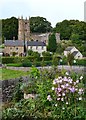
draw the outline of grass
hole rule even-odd
[[[3,68],[4,69],[0,69],[0,80],[6,80],[14,78],[18,78],[22,76],[26,76],[30,73],[28,72],[20,71],[16,70],[12,70]]]

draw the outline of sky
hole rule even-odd
[[[18,18],[19,17],[23,15],[24,17],[25,18],[31,16],[29,17],[34,17],[38,16],[46,18],[50,23],[51,21],[51,23],[53,27],[55,26],[57,22],[61,22],[66,19],[68,20],[73,19],[77,20],[84,21],[84,4],[85,0],[0,0],[0,19],[2,19],[9,18],[13,16]]]

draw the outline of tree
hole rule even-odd
[[[71,65],[73,64],[74,58],[73,54],[72,53],[68,53],[67,58],[68,65],[72,66]]]
[[[52,30],[51,23],[46,20],[47,19],[42,17],[36,16],[38,17],[31,17],[30,20],[30,29],[32,33],[36,32],[39,33],[43,33],[50,32]]]
[[[53,55],[52,63],[55,67],[56,66],[59,64],[60,59],[58,55],[56,54]]]
[[[48,51],[53,52],[55,52],[57,47],[56,38],[54,33],[53,33],[49,35],[48,44],[48,48],[47,46]]]
[[[17,38],[18,40],[18,19],[14,17],[10,17],[12,18],[2,19],[2,36],[7,39],[9,40],[10,38],[12,40],[14,36],[16,40]]]

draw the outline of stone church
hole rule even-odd
[[[30,32],[30,19],[23,19],[23,17],[19,18],[18,19],[18,40],[12,39],[14,40],[5,40],[4,46],[5,44],[4,55],[7,56],[23,56],[27,55],[27,51],[30,50],[37,52],[40,52],[38,53],[42,54],[42,52],[47,51],[47,47],[46,46],[48,43],[48,38],[51,33],[45,33],[41,34],[35,33],[35,34]],[[58,33],[56,33],[56,40],[58,44],[60,41],[60,34]],[[26,48],[26,52],[25,50]]]
[[[21,18],[18,18],[18,22],[19,26],[18,31],[18,40],[23,40],[32,41],[30,40],[36,41],[36,40],[44,42],[47,44],[48,44],[48,39],[50,32],[48,33],[41,33],[43,34],[35,33],[31,33],[30,30],[30,19],[25,18],[27,19],[23,19],[23,15]],[[56,40],[58,44],[60,41],[60,33],[56,33]]]

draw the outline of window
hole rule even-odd
[[[30,46],[31,51],[32,50],[32,46]]]
[[[12,50],[12,47],[9,49]]]
[[[18,50],[18,48],[15,49]]]
[[[42,51],[44,47],[42,45]]]
[[[36,46],[36,51],[38,48],[38,46]]]

